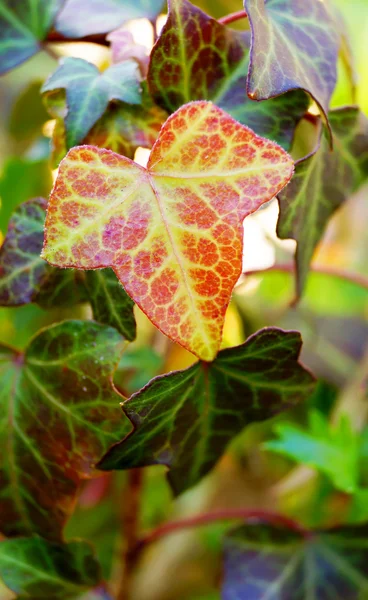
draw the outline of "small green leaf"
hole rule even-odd
[[[288,187],[278,195],[280,210],[277,232],[281,239],[292,238],[297,241],[296,263],[297,273],[297,293],[299,297],[303,291],[314,250],[321,238],[328,220],[335,211],[363,182],[368,176],[368,119],[355,107],[347,107],[329,112],[329,119],[334,139],[334,151],[330,150],[326,132],[321,141],[319,150],[297,162],[294,175]]]
[[[65,321],[43,330],[33,338],[23,355],[3,345],[0,350],[0,529],[6,536],[32,534],[39,534],[49,539],[59,539],[66,520],[74,505],[76,493],[81,481],[94,474],[94,465],[113,443],[117,442],[129,429],[129,422],[122,416],[118,405],[121,399],[112,386],[112,376],[123,349],[123,340],[116,330],[93,322]]]
[[[73,598],[98,584],[100,580],[100,567],[89,544],[79,541],[63,544],[52,543],[37,537],[6,540],[0,543],[0,576],[8,587],[17,594],[21,594],[22,599],[39,599],[43,598],[49,600],[69,598]]]
[[[49,31],[58,12],[62,6],[64,0],[1,0],[0,5],[0,30],[1,34],[0,47],[0,74],[5,72],[15,67],[29,58],[41,49],[41,42],[46,38]]]
[[[78,271],[64,271],[51,267],[40,257],[43,243],[43,226],[45,218],[46,199],[36,198],[20,205],[15,211],[10,221],[8,231],[0,250],[0,306],[18,306],[29,303],[34,302],[44,307],[73,305],[85,300],[83,287],[78,284]]]
[[[248,424],[269,418],[308,397],[314,386],[313,377],[297,362],[301,346],[300,335],[296,332],[287,332],[274,328],[260,330],[240,346],[221,351],[213,363],[200,362],[185,370],[158,377],[124,403],[124,411],[135,427],[135,431],[120,443],[113,446],[98,466],[104,470],[133,468],[156,464],[165,464],[170,468],[169,480],[176,495],[194,485],[211,470],[224,451],[229,441]]]
[[[128,295],[114,273],[111,269],[104,269],[102,270],[88,271],[85,275],[89,301],[92,307],[93,315],[96,321],[108,325],[117,329],[127,340],[131,341],[135,339],[136,333],[136,324],[133,311],[134,303]]]
[[[256,133],[276,141],[288,150],[296,124],[308,108],[309,100],[306,94],[299,90],[263,103],[255,102],[249,99],[246,93],[246,75],[249,63],[249,33],[235,31],[223,25],[203,12],[187,0],[169,0],[169,16],[158,41],[152,50],[148,76],[149,87],[156,102],[171,113],[185,103],[194,100],[211,100],[242,123],[254,129]]]
[[[359,437],[352,429],[348,418],[343,418],[336,428],[331,427],[325,417],[317,411],[311,411],[309,421],[309,430],[304,430],[290,423],[277,423],[273,429],[280,439],[267,441],[263,446],[268,450],[285,455],[298,462],[316,468],[330,478],[336,488],[348,493],[353,493],[357,488],[359,476]]]
[[[348,600],[365,600],[368,592],[368,527],[344,527],[302,535],[285,527],[260,524],[249,524],[236,528],[225,537],[224,552],[224,579],[222,587],[222,600],[312,600],[333,600],[341,598]]]
[[[247,85],[247,92],[250,97],[257,100],[265,100],[294,89],[302,89],[308,92],[319,105],[327,117],[330,99],[336,83],[336,68],[339,45],[339,38],[333,16],[326,4],[319,0],[298,1],[292,0],[252,0],[244,0],[244,6],[250,22],[252,34],[252,45]]]
[[[95,123],[102,116],[110,100],[118,100],[132,104],[141,104],[139,65],[135,60],[126,61],[111,66],[101,73],[96,66],[82,59],[67,57],[41,88],[44,93],[62,89],[66,89],[67,114],[65,119],[66,135],[66,140],[69,147],[73,146],[82,141]]]
[[[82,37],[92,34],[109,32],[116,29],[125,22],[132,19],[142,18],[146,18],[153,21],[158,17],[165,0],[66,0],[63,9],[59,14],[56,21],[56,29],[64,35],[74,37]]]

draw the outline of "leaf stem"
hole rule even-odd
[[[81,42],[87,43],[85,42],[93,43],[105,46],[109,46],[110,44],[105,37],[108,35],[108,32],[99,34],[89,35],[83,37],[77,38],[66,36],[54,30],[48,34],[48,35],[44,43],[63,43],[74,42],[72,43]]]
[[[163,537],[185,529],[201,526],[224,520],[255,520],[276,525],[281,525],[290,529],[300,534],[303,538],[308,538],[312,535],[311,531],[306,529],[298,522],[286,516],[276,513],[254,509],[225,509],[201,514],[175,521],[170,521],[159,526],[138,540],[137,552],[139,552],[146,546],[154,542]]]
[[[218,22],[224,25],[226,25],[234,22],[248,17],[248,16],[245,10],[241,10],[224,16],[218,19]]]
[[[143,479],[143,469],[131,469],[127,475],[128,479],[125,493],[122,502],[121,519],[122,533],[124,537],[124,543],[121,568],[122,570],[116,600],[129,600],[130,594],[134,569],[138,555],[136,551],[138,544],[138,539],[140,504],[141,494]]]

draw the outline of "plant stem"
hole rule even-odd
[[[276,525],[280,525],[288,528],[298,533],[305,538],[311,537],[312,532],[306,529],[300,524],[294,520],[286,516],[276,513],[261,510],[243,509],[225,509],[197,515],[184,519],[165,523],[148,533],[139,540],[137,551],[140,552],[146,545],[150,544],[167,535],[193,527],[201,526],[223,520],[256,520]]]
[[[56,31],[51,31],[46,38],[45,42],[52,43],[61,43],[74,42],[72,43],[81,42],[87,42],[107,46],[111,45],[106,39],[108,32],[100,34],[89,35],[80,38],[76,38],[65,36]]]
[[[121,517],[122,533],[124,537],[124,542],[121,565],[122,573],[119,584],[116,600],[129,600],[131,588],[133,572],[138,555],[136,551],[138,544],[140,501],[143,478],[143,469],[131,469],[127,475],[128,479],[126,489],[122,503]]]
[[[218,19],[218,22],[224,25],[229,24],[242,19],[247,18],[247,14],[245,10],[241,10],[224,16],[224,17]]]

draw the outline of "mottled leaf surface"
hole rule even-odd
[[[64,0],[1,0],[0,5],[0,73],[3,73],[15,67],[29,58],[41,49],[41,43],[47,36],[48,32],[52,25],[57,13],[62,6]]]
[[[90,545],[84,542],[74,541],[67,544],[61,544],[53,543],[37,537],[6,540],[0,543],[0,576],[8,587],[23,599],[39,599],[44,598],[49,600],[80,597],[83,592],[97,585],[101,579],[100,568]]]
[[[48,206],[43,257],[55,266],[90,269],[112,266],[127,292],[161,331],[204,360],[214,360],[220,345],[224,318],[233,288],[241,272],[243,219],[273,197],[289,180],[293,172],[293,162],[290,156],[277,145],[256,135],[211,103],[199,102],[185,105],[167,120],[151,152],[147,169],[115,153],[89,146],[72,149],[62,163]]]
[[[224,547],[224,579],[222,589],[222,600],[312,600],[333,600],[341,598],[345,600],[363,600],[368,596],[368,527],[343,527],[328,531],[311,533],[307,538],[284,527],[259,524],[250,524],[239,527],[226,535]]]
[[[145,18],[153,20],[158,16],[164,4],[164,0],[88,0],[87,4],[85,0],[66,0],[65,4],[56,21],[56,29],[67,36],[76,37],[81,37],[92,34],[109,32],[114,30],[126,21],[138,18]]]
[[[297,162],[294,176],[287,189],[279,194],[280,215],[277,227],[278,236],[282,239],[292,238],[297,241],[296,261],[297,275],[297,295],[301,294],[304,288],[309,267],[315,249],[322,236],[328,220],[335,211],[362,183],[368,177],[368,120],[356,107],[348,107],[329,112],[329,119],[334,139],[334,150],[330,150],[326,132],[321,141],[319,150],[306,158]]]
[[[258,100],[268,99],[293,89],[303,89],[311,95],[327,116],[330,99],[336,83],[336,68],[339,45],[339,37],[332,14],[324,2],[316,0],[269,0],[244,0],[244,6],[250,22],[252,34],[252,43],[247,87],[248,96]]]
[[[31,341],[23,355],[5,346],[1,346],[0,363],[0,530],[7,536],[34,533],[50,539],[58,539],[65,521],[72,509],[80,481],[93,475],[93,466],[113,443],[117,442],[130,429],[127,420],[121,417],[119,405],[120,396],[112,388],[113,370],[119,360],[124,342],[116,330],[93,322],[66,321],[43,330]]]
[[[65,119],[66,139],[69,147],[73,146],[82,141],[95,123],[102,116],[110,100],[118,100],[132,104],[140,104],[141,100],[140,78],[139,67],[136,61],[132,60],[113,65],[101,73],[96,66],[80,58],[67,57],[41,88],[44,93],[48,93],[62,89],[66,90],[67,115]]]
[[[125,291],[115,274],[111,269],[104,269],[102,270],[88,271],[85,278],[85,282],[88,294],[88,299],[92,308],[94,319],[99,322],[115,328],[128,340],[134,340],[136,333],[136,324],[133,311],[134,303]]]
[[[308,397],[314,386],[313,377],[297,362],[301,346],[300,335],[296,332],[286,332],[272,327],[256,333],[240,346],[221,351],[213,364],[197,363],[188,369],[157,377],[123,404],[123,408],[136,430],[120,443],[112,447],[99,466],[104,469],[126,469],[156,464],[166,464],[169,468],[169,480],[176,495],[194,485],[211,470],[224,451],[228,443],[248,424],[269,418]]]
[[[187,0],[169,0],[169,16],[158,41],[152,50],[148,77],[149,87],[156,102],[171,113],[183,104],[192,100],[211,100],[242,123],[248,125],[258,133],[276,141],[288,149],[296,124],[308,108],[309,100],[304,92],[298,91],[261,103],[250,100],[246,93],[246,78],[249,62],[249,32],[237,32],[223,25],[203,12]]]
[[[8,231],[0,250],[0,306],[17,306],[33,302],[45,307],[71,305],[81,302],[84,298],[84,292],[77,280],[77,273],[59,270],[52,267],[40,258],[43,242],[43,227],[45,219],[46,200],[42,198],[36,198],[20,205],[14,212],[9,224]]]

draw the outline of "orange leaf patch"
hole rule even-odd
[[[290,156],[276,144],[258,136],[210,102],[200,101],[184,105],[166,121],[151,152],[147,169],[113,152],[90,146],[74,147],[61,163],[57,179],[49,201],[45,230],[43,258],[55,266],[93,269],[111,266],[131,297],[161,331],[205,361],[214,360],[220,345],[224,318],[233,288],[241,272],[242,258],[243,219],[277,194],[292,177],[293,162]]]

